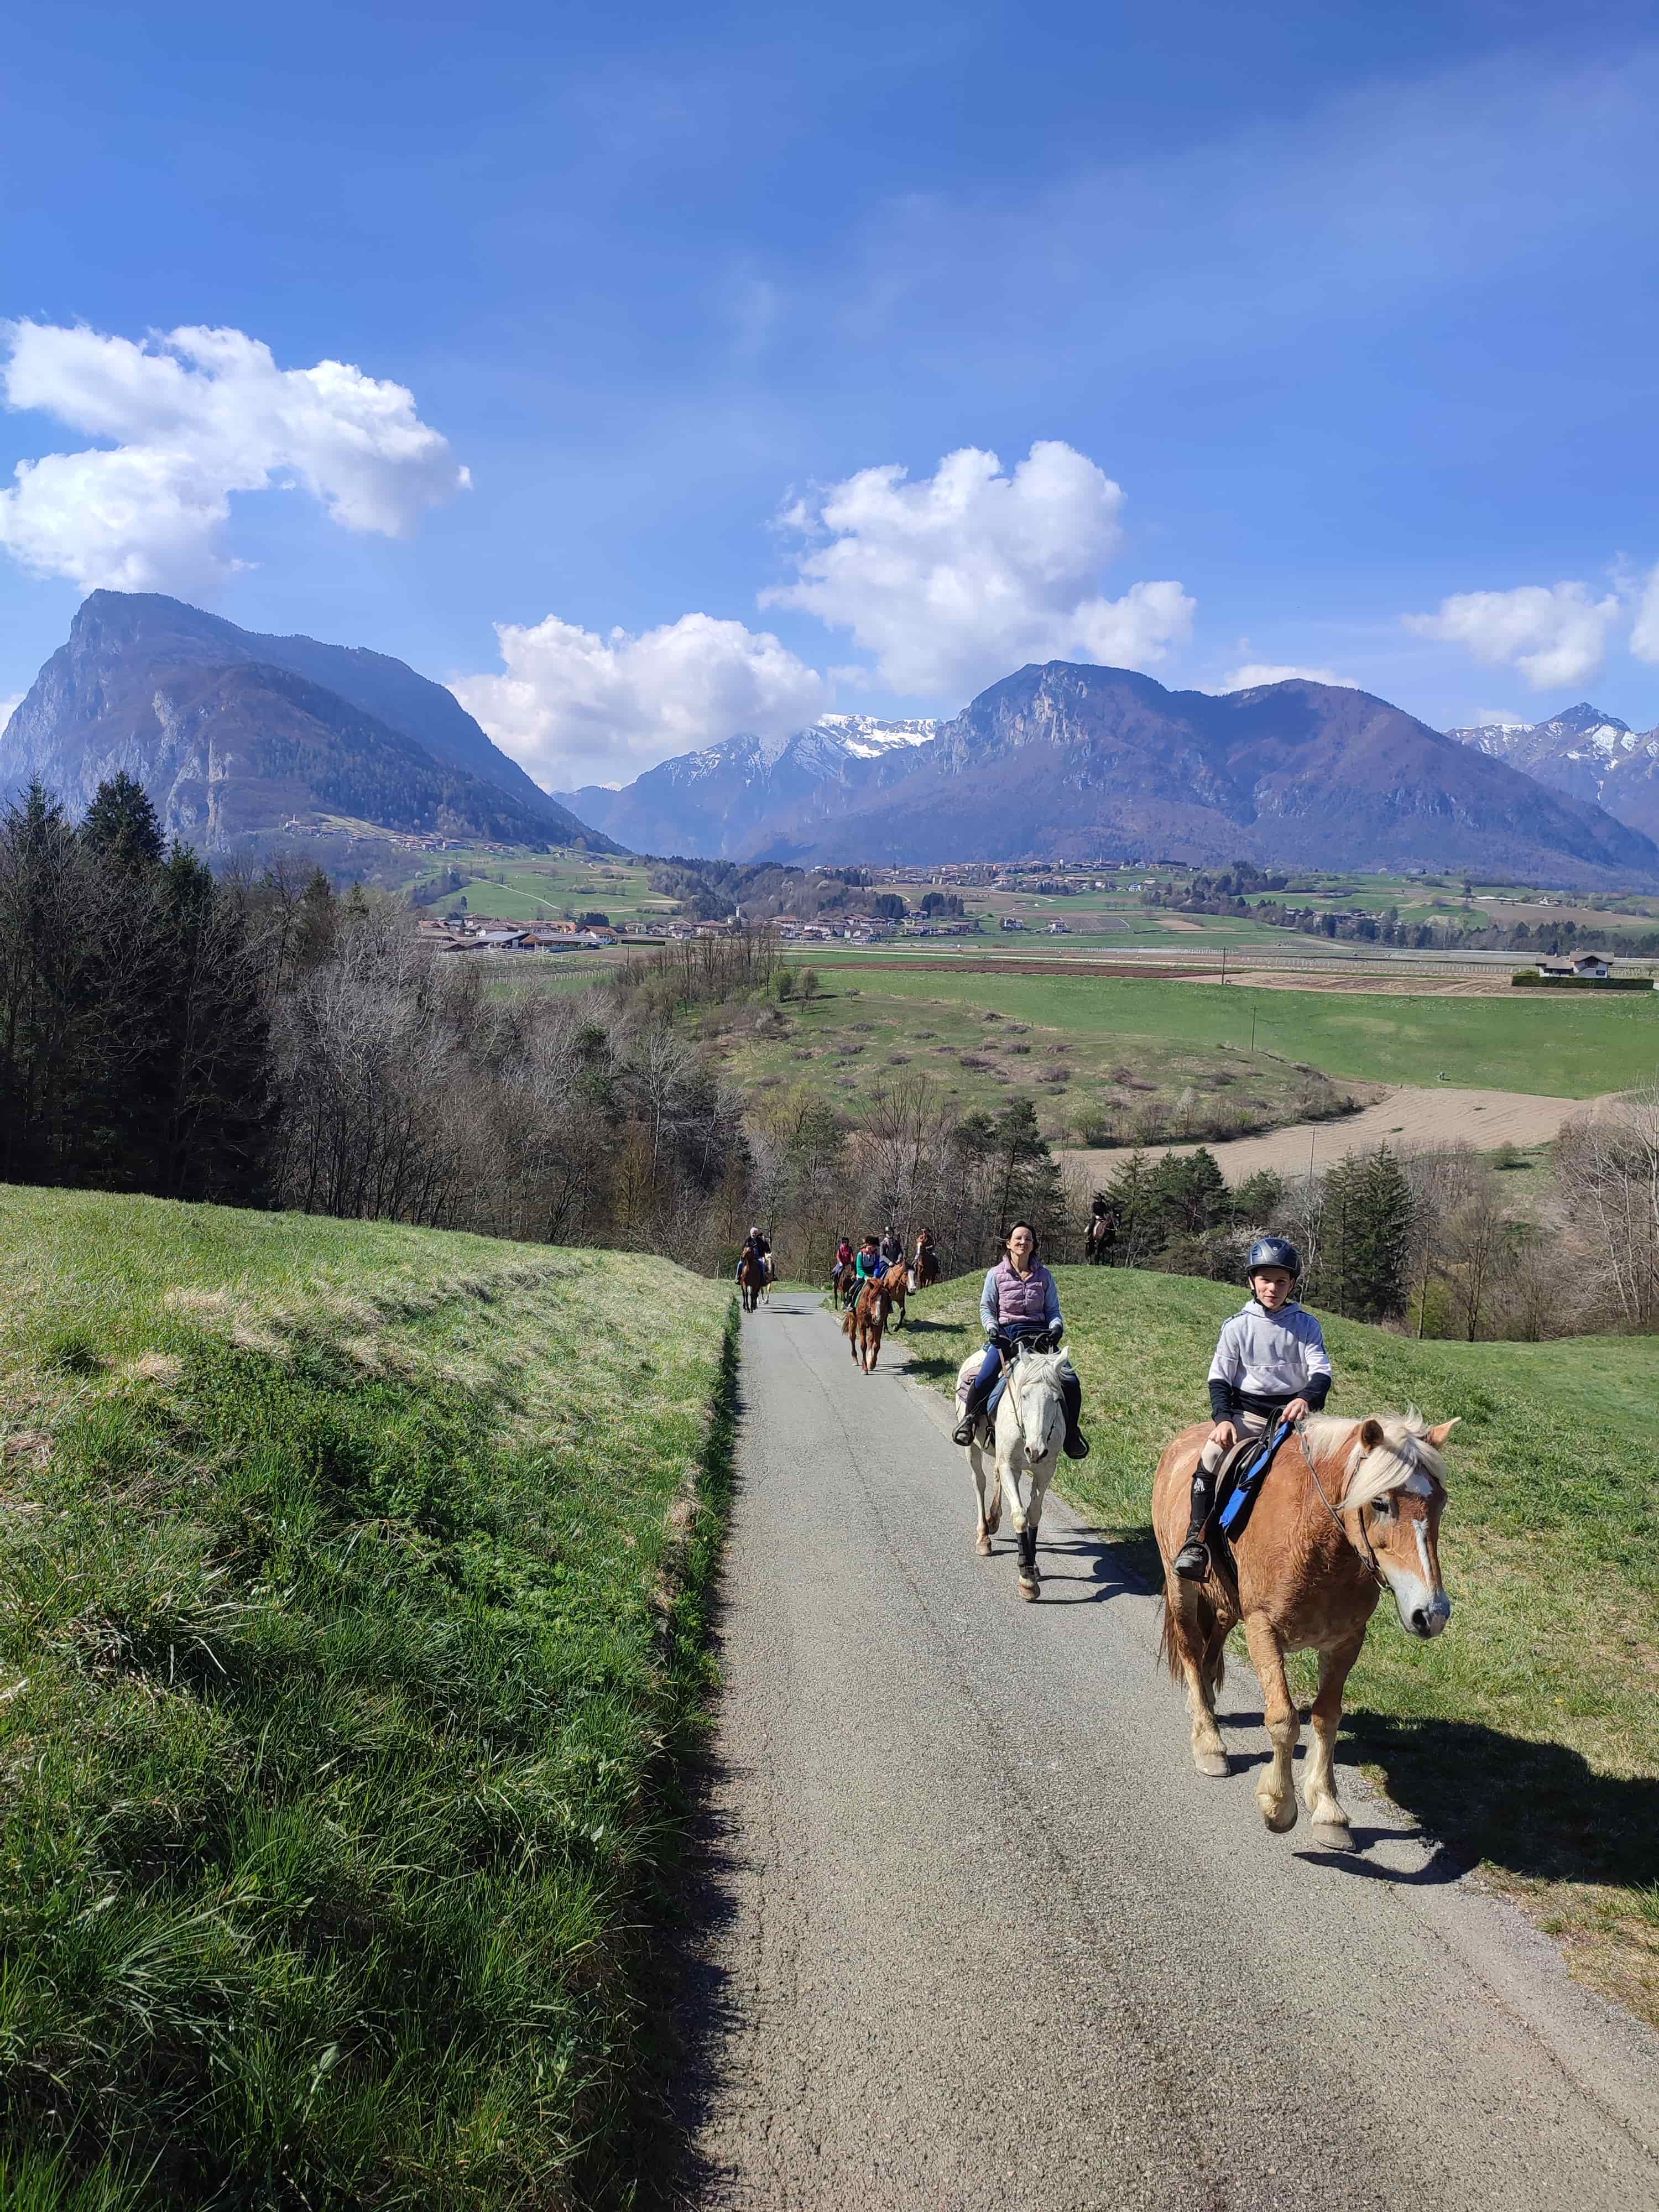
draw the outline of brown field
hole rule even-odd
[[[1465,1143],[1489,1151],[1506,1142],[1527,1148],[1552,1141],[1565,1120],[1597,1103],[1507,1091],[1437,1087],[1402,1087],[1375,1096],[1359,1113],[1336,1120],[1292,1125],[1265,1134],[1212,1144],[1208,1147],[1233,1185],[1264,1168],[1286,1176],[1326,1167],[1355,1149],[1387,1142],[1413,1148]],[[1125,1156],[1121,1149],[1077,1150],[1060,1153],[1097,1176],[1109,1174]],[[1150,1155],[1190,1152],[1199,1148],[1192,1143],[1146,1147]]]

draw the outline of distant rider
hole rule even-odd
[[[889,1267],[903,1262],[905,1256],[903,1241],[890,1224],[885,1229],[879,1249],[881,1257]]]
[[[1063,1329],[1058,1292],[1050,1272],[1036,1259],[1036,1233],[1030,1224],[1020,1222],[1009,1233],[1005,1258],[987,1273],[979,1310],[988,1341],[980,1370],[970,1387],[962,1418],[952,1439],[963,1447],[972,1443],[975,1425],[989,1399],[1004,1362],[1005,1350],[1021,1340],[1045,1339],[1057,1349]],[[1066,1425],[1064,1449],[1068,1458],[1086,1458],[1090,1446],[1079,1430],[1081,1384],[1067,1359],[1060,1374]]]
[[[837,1248],[832,1272],[832,1284],[838,1297],[845,1291],[848,1274],[853,1266],[854,1249],[849,1240],[843,1237]]]
[[[1332,1384],[1332,1367],[1318,1321],[1293,1296],[1302,1270],[1295,1244],[1279,1237],[1259,1239],[1251,1248],[1247,1267],[1252,1297],[1223,1325],[1208,1376],[1213,1425],[1192,1481],[1190,1524],[1174,1569],[1183,1578],[1202,1582],[1209,1570],[1209,1553],[1202,1534],[1213,1507],[1217,1471],[1241,1434],[1257,1435],[1282,1423],[1295,1424],[1322,1408]]]
[[[774,1272],[769,1242],[762,1233],[758,1226],[751,1225],[748,1240],[756,1257],[760,1261],[764,1275],[769,1281],[773,1279]]]

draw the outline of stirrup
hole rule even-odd
[[[976,1411],[969,1413],[960,1421],[952,1433],[952,1443],[965,1448],[973,1443],[978,1428],[980,1416]]]
[[[1208,1548],[1200,1537],[1192,1537],[1185,1543],[1173,1562],[1174,1571],[1178,1577],[1190,1581],[1201,1582],[1207,1578],[1210,1565]]]

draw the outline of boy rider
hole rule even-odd
[[[1213,1425],[1192,1481],[1190,1523],[1185,1541],[1174,1563],[1176,1573],[1188,1580],[1202,1581],[1209,1571],[1209,1554],[1202,1535],[1213,1506],[1216,1473],[1242,1431],[1255,1436],[1285,1422],[1295,1424],[1323,1407],[1333,1381],[1331,1364],[1318,1321],[1292,1297],[1301,1271],[1299,1255],[1289,1240],[1271,1236],[1255,1242],[1249,1255],[1248,1273],[1252,1296],[1241,1310],[1224,1323],[1208,1376]]]

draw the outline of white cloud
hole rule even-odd
[[[1649,575],[1638,603],[1630,640],[1630,651],[1638,658],[1649,662],[1659,662],[1659,566],[1656,566]]]
[[[1236,669],[1223,680],[1222,692],[1230,692],[1296,680],[1353,688],[1347,679],[1327,669],[1287,665],[1248,663]]]
[[[628,781],[663,759],[745,732],[776,737],[810,724],[831,702],[827,681],[768,633],[751,632],[738,622],[693,613],[636,636],[616,628],[605,637],[550,616],[536,626],[496,625],[505,672],[459,679],[451,688],[495,740],[547,788],[568,788],[587,781]]]
[[[0,732],[3,732],[13,714],[22,702],[25,694],[18,694],[9,697],[0,698]]]
[[[0,491],[0,545],[25,568],[90,587],[202,589],[231,566],[218,549],[233,493],[298,486],[311,494],[343,527],[395,536],[408,531],[420,511],[468,483],[443,437],[420,420],[409,390],[331,359],[307,369],[279,370],[268,347],[234,329],[183,328],[137,343],[92,331],[21,322],[4,326],[10,351],[0,383],[10,408],[46,411],[72,429],[112,444],[17,464],[14,485]]]
[[[1536,690],[1575,684],[1595,672],[1604,657],[1607,632],[1621,610],[1617,593],[1593,601],[1584,583],[1569,580],[1552,586],[1529,586],[1503,592],[1479,592],[1447,597],[1436,614],[1405,616],[1405,627],[1421,636],[1464,646],[1476,659],[1490,665],[1516,666]]]
[[[1142,666],[1162,660],[1170,645],[1188,635],[1195,604],[1176,581],[1137,582],[1116,601],[1099,594],[1098,570],[1119,547],[1123,491],[1091,461],[1060,441],[1038,441],[1009,475],[995,454],[968,447],[944,457],[933,476],[913,484],[898,465],[870,467],[788,507],[781,524],[811,541],[797,556],[799,581],[762,593],[761,603],[800,609],[853,635],[885,684],[904,695],[961,696],[1030,661],[1070,659]]]

